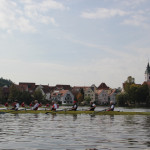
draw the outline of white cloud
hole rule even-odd
[[[148,1],[149,0],[124,0],[126,1],[121,1],[122,5],[126,6],[130,7],[129,6],[133,8],[134,8]],[[119,1],[120,3],[120,0]]]
[[[64,10],[68,9],[61,3],[54,0],[44,0],[40,1],[28,0],[1,0],[0,3],[0,29],[6,31],[6,33],[11,33],[15,30],[18,30],[22,32],[34,32],[37,30],[36,23],[48,24],[50,23],[54,25],[54,26],[58,26],[54,17],[50,16],[50,11],[53,10]]]
[[[100,8],[95,11],[93,12],[82,12],[81,17],[88,19],[105,19],[114,17],[118,16],[122,17],[121,20],[122,18],[121,24],[128,25],[136,26],[145,28],[149,29],[150,24],[149,19],[149,14],[150,10],[148,9],[143,10],[139,9],[130,11],[129,10],[127,11],[119,9],[110,9],[104,8]],[[146,2],[143,0],[139,1],[137,1],[136,4],[139,4],[141,2]],[[129,2],[128,0],[127,2]]]
[[[13,31],[14,30],[19,30],[23,32],[35,32],[35,27],[33,27],[28,19],[21,15],[23,14],[23,13],[15,2],[8,0],[9,1],[1,0],[0,7],[0,28],[3,30],[7,31],[9,33]]]
[[[144,16],[140,15],[134,15],[132,16],[130,17],[132,18],[126,19],[124,20],[122,24],[136,26],[140,26],[145,28],[149,28],[149,24],[147,22],[148,18]]]
[[[24,3],[24,1],[21,2],[24,4],[24,11],[25,15],[35,21],[46,24],[51,23],[56,26],[58,26],[58,25],[55,20],[54,17],[50,17],[50,16],[45,13],[47,13],[51,10],[65,10],[68,8],[66,7],[61,3],[57,2],[53,0],[44,0],[39,2],[31,0],[27,3]]]
[[[123,16],[128,15],[128,12],[122,11],[124,10],[116,9],[112,9],[102,8],[98,8],[100,9],[96,9],[98,10],[94,12],[84,12],[80,15],[84,18],[93,19],[101,19],[113,17],[118,16]]]

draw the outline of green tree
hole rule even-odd
[[[13,84],[13,82],[11,80],[3,79],[1,76],[0,81],[0,87],[2,87],[6,85],[9,86]]]
[[[43,102],[44,101],[44,97],[40,89],[38,89],[34,91],[33,95],[34,99],[38,100],[39,102]]]
[[[125,91],[124,93],[120,93],[116,95],[117,105],[120,106],[124,106],[128,105],[128,102],[129,96]]]
[[[4,102],[3,90],[0,86],[0,103],[3,104]]]
[[[130,89],[130,86],[133,84],[135,84],[135,79],[131,76],[130,75],[124,83],[124,88],[125,92],[127,92],[128,93]]]
[[[21,93],[18,87],[16,86],[18,85],[12,84],[9,89],[10,90],[9,97],[9,101],[12,102],[15,100],[18,100],[18,102],[21,94]]]
[[[141,103],[147,103],[147,99],[149,95],[149,89],[147,84],[143,84],[145,85],[141,85],[137,90],[137,96],[138,94],[137,98],[137,102],[140,104]]]
[[[89,97],[85,97],[85,99],[84,99],[86,103],[86,104],[90,104],[91,98]]]
[[[32,94],[26,91],[22,91],[24,92],[21,92],[21,94],[19,98],[21,104],[23,101],[24,103],[29,105],[33,100],[33,97],[30,95]]]
[[[136,104],[136,103],[138,100],[138,90],[140,87],[140,85],[139,85],[134,84],[130,85],[128,92],[129,96],[129,102],[132,104]]]
[[[84,98],[83,94],[79,92],[77,95],[77,100],[80,104],[84,99]]]

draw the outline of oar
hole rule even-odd
[[[25,109],[21,109],[17,110],[13,109],[4,109],[7,110],[11,110],[8,112],[0,112],[0,114],[10,113],[14,112],[21,111],[25,110],[26,112],[26,107]]]
[[[91,114],[89,115],[93,116],[98,113],[101,112],[103,112],[107,110],[108,109],[102,109],[104,110],[96,111],[95,111]]]
[[[49,113],[62,111],[66,111],[69,110],[65,108],[65,109],[58,110],[54,111],[55,110],[50,110],[50,112],[46,112],[45,114],[49,114]]]

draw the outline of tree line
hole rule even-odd
[[[118,105],[121,106],[150,106],[150,87],[145,83],[141,85],[142,84],[135,84],[134,78],[130,76],[129,76],[127,80],[125,81],[123,85],[124,91],[119,94],[116,96],[117,102]]]
[[[6,79],[3,79],[1,76],[0,81],[0,87],[2,87],[6,85],[9,86],[13,84],[13,82],[9,79],[10,80]]]
[[[40,102],[44,102],[42,101],[46,102],[45,99],[45,98],[40,90],[37,90],[32,93],[25,91],[21,91],[11,80],[5,79],[4,80],[1,76],[0,81],[0,102],[1,104],[5,104],[6,102],[11,103],[12,103],[16,100],[18,100],[19,103],[25,102],[26,104],[30,104],[33,100],[37,99]]]

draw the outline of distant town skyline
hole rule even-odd
[[[120,0],[42,0],[1,0],[0,3],[0,65],[0,76],[11,80],[17,84],[20,82],[33,82],[37,84],[53,85],[60,84],[68,84],[72,86],[90,86],[94,83],[97,87],[103,82],[112,88],[122,87],[122,83],[130,76],[134,77],[136,83],[142,84],[145,80],[145,75],[144,75],[150,55],[150,0],[128,0],[124,1]]]

